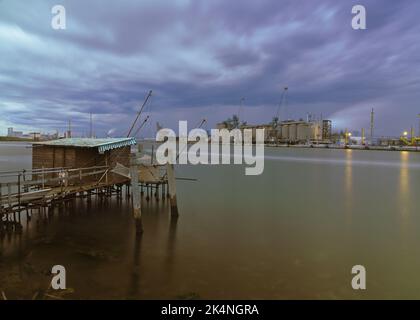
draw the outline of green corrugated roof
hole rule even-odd
[[[94,148],[98,148],[99,152],[103,152],[109,150],[122,147],[129,146],[136,144],[135,138],[67,138],[61,139],[48,141],[36,142],[32,144],[39,145],[59,146],[66,147]]]

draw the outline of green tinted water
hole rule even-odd
[[[403,152],[357,151],[280,148],[266,148],[265,170],[261,176],[244,176],[244,166],[177,166],[177,177],[197,178],[197,182],[177,180],[180,216],[177,221],[171,221],[167,202],[143,202],[144,236],[136,241],[130,207],[126,200],[94,198],[90,206],[82,200],[78,200],[68,207],[41,215],[36,213],[21,235],[5,234],[0,242],[0,287],[11,297],[31,298],[34,292],[48,288],[51,277],[48,272],[55,263],[66,266],[69,287],[75,290],[67,298],[185,298],[194,297],[216,299],[371,298],[420,298],[420,277],[416,274],[420,267],[420,220],[418,191],[420,187],[420,154]],[[360,264],[367,269],[367,290],[362,292],[351,289],[351,267]],[[24,152],[30,167],[30,149],[13,149],[0,145],[0,162],[18,151],[20,161]]]

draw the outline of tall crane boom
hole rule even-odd
[[[143,109],[147,103],[152,94],[152,90],[150,90],[148,94],[139,111],[127,135],[127,137],[130,137],[131,134],[143,110]]]
[[[279,122],[280,112],[281,108],[283,104],[286,104],[287,99],[287,95],[288,87],[284,87],[284,89],[282,93],[277,111],[273,119],[273,123],[276,127],[278,123]]]

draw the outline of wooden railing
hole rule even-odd
[[[3,179],[12,180],[11,182],[0,183],[0,207],[5,204],[9,206],[16,204],[20,205],[22,197],[30,198],[33,195],[39,194],[40,191],[55,187],[66,187],[70,185],[81,185],[84,183],[83,178],[93,176],[97,176],[91,183],[99,183],[103,176],[108,174],[109,167],[105,166],[92,166],[94,167],[80,168],[46,168],[27,170],[3,172],[0,172],[0,181],[5,180]]]

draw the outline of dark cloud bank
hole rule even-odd
[[[51,8],[57,1],[22,1],[2,0],[0,6],[0,134],[4,134],[7,125],[22,129],[36,128],[44,131],[63,130],[70,117],[79,135],[88,132],[89,112],[94,113],[96,133],[103,135],[113,127],[120,136],[125,133],[134,114],[150,88],[155,92],[147,111],[152,120],[143,134],[153,136],[155,121],[174,127],[178,120],[188,120],[194,124],[204,117],[208,118],[210,126],[237,112],[241,97],[245,98],[242,117],[250,123],[269,122],[276,111],[282,88],[289,85],[288,107],[282,110],[282,118],[305,117],[308,112],[333,119],[337,128],[347,127],[356,130],[368,126],[370,109],[374,106],[377,116],[377,133],[383,135],[397,134],[417,123],[416,116],[420,111],[420,21],[420,2],[415,0],[395,1],[335,1],[226,0],[186,1],[61,1],[67,12],[67,29],[58,31],[51,28]],[[351,9],[354,4],[364,4],[367,10],[367,30],[354,31],[351,27]]]

